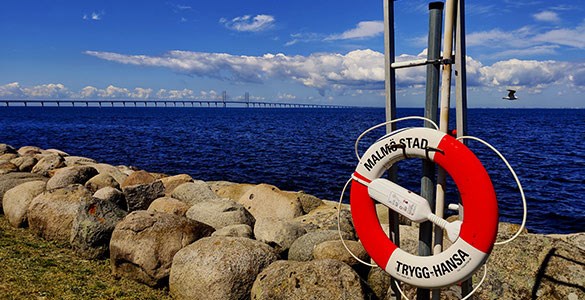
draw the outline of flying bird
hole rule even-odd
[[[509,92],[507,96],[502,98],[502,99],[511,100],[515,100],[519,99],[515,96],[515,92],[517,91],[510,89],[506,90]]]

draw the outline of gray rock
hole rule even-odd
[[[96,198],[91,198],[89,201],[81,203],[76,217],[73,223],[71,232],[70,243],[72,247],[81,258],[88,259],[94,259],[107,257],[109,249],[110,238],[115,227],[115,225],[125,217],[127,213],[118,207],[114,203]]]
[[[169,197],[162,197],[154,200],[150,205],[147,210],[150,211],[169,213],[181,216],[185,216],[186,213],[189,209],[189,205],[179,200]]]
[[[254,227],[255,219],[242,205],[230,199],[225,198],[223,199],[217,199],[193,204],[186,213],[186,217],[210,225],[216,229],[219,229],[230,225],[245,224]]]
[[[62,156],[54,154],[50,154],[45,156],[38,161],[36,165],[32,168],[32,173],[36,173],[44,176],[48,176],[50,171],[64,166],[64,160]]]
[[[136,211],[129,214],[120,222],[116,226],[112,234],[110,245],[110,260],[113,276],[118,277],[124,277],[153,286],[161,286],[168,278],[173,258],[177,252],[184,247],[201,238],[208,236],[214,231],[212,227],[180,216],[165,213],[142,211]]]
[[[304,213],[306,214],[320,206],[323,205],[323,201],[316,197],[312,195],[304,193],[305,192],[299,192],[298,191],[297,196],[300,202]]]
[[[86,188],[95,193],[98,190],[105,187],[112,187],[117,189],[121,189],[119,184],[111,175],[107,174],[97,174],[88,180],[85,184]]]
[[[71,166],[88,165],[92,165],[97,163],[96,161],[90,158],[78,156],[65,156],[64,158],[66,166]]]
[[[316,245],[326,241],[333,240],[339,240],[340,236],[337,230],[318,230],[316,231],[308,232],[294,241],[289,250],[288,255],[288,260],[304,261],[308,261],[313,259],[313,251]],[[350,240],[352,237],[348,233],[340,232],[345,240]]]
[[[256,278],[251,291],[251,298],[257,300],[318,299],[357,299],[361,300],[365,299],[365,293],[361,285],[361,281],[357,273],[351,267],[339,261],[326,259],[324,260],[315,260],[307,262],[285,261],[278,261],[272,264],[262,271]]]
[[[124,195],[121,191],[115,188],[111,187],[105,187],[96,191],[93,195],[93,197],[104,200],[109,201],[116,204],[118,207],[124,210],[127,210],[127,205],[125,200]]]
[[[189,175],[185,174],[180,174],[178,175],[177,175],[166,177],[160,179],[163,184],[165,188],[165,195],[170,197],[175,188],[184,183],[191,182],[193,182],[193,178]]]
[[[21,156],[23,157],[18,157],[11,160],[12,163],[16,165],[21,172],[30,172],[34,166],[38,163],[37,159],[31,156]]]
[[[369,263],[370,259],[369,255],[360,242],[349,240],[345,241],[345,247],[342,241],[338,239],[339,240],[332,240],[323,242],[317,245],[316,246],[313,251],[313,256],[315,260],[324,259],[333,259],[341,261],[352,267],[361,277],[366,278],[369,272],[370,267],[358,261],[352,254],[362,261]],[[351,255],[349,251],[351,251]]]
[[[17,153],[17,150],[13,147],[7,144],[1,143],[0,144],[0,154],[13,153]]]
[[[169,283],[170,292],[174,299],[250,299],[250,290],[257,274],[277,259],[272,249],[261,242],[245,238],[219,237],[212,237],[199,240],[177,252],[173,260]]]
[[[63,242],[69,242],[73,222],[77,215],[82,202],[91,200],[91,194],[84,186],[77,184],[73,184],[63,188],[59,188],[45,191],[33,199],[27,212],[30,231],[48,240],[53,240]]]
[[[49,179],[37,174],[33,174],[25,172],[13,172],[6,174],[0,175],[0,199],[3,197],[5,192],[12,188],[25,182],[41,180],[46,182]],[[0,208],[1,210],[1,205]]]
[[[65,167],[57,170],[53,176],[48,181],[46,186],[47,190],[64,187],[71,184],[79,184],[84,185],[89,179],[98,174],[97,170],[90,166],[75,166],[73,167]]]
[[[341,209],[340,218],[338,218],[338,211],[337,207],[328,205],[322,205],[305,215],[295,218],[294,221],[304,224],[307,231],[324,230],[338,230],[338,220],[340,224],[341,231],[348,233],[353,241],[356,239],[355,229],[353,223],[350,211],[346,209]]]
[[[274,248],[277,253],[283,256],[286,256],[289,249],[295,240],[306,233],[306,231],[303,226],[295,222],[289,222],[276,219],[269,219],[265,218],[263,219],[257,220],[254,229],[254,234],[257,240],[264,242]]]
[[[303,214],[303,210],[301,202],[295,193],[281,191],[277,187],[265,184],[260,184],[248,190],[237,202],[241,203],[257,220],[264,218],[270,218],[284,220],[290,220]]]
[[[373,295],[372,299],[397,299],[395,298],[391,298],[392,294],[392,291],[389,291],[391,278],[390,274],[385,271],[379,267],[375,267],[370,269],[367,279],[367,283]]]
[[[46,181],[29,181],[21,184],[7,191],[2,200],[2,206],[5,216],[11,225],[15,227],[25,227],[28,225],[27,218],[27,211],[32,199],[42,193],[45,189]]]
[[[234,225],[226,226],[222,228],[215,231],[211,236],[217,236],[234,237],[253,238],[253,232],[252,228],[248,225],[244,224],[236,224],[238,225]]]
[[[123,191],[129,212],[137,210],[146,210],[154,200],[160,197],[164,196],[164,186],[160,180],[158,180],[148,184],[142,184],[123,187]]]
[[[176,187],[171,194],[172,198],[180,200],[190,205],[202,202],[219,198],[210,188],[205,182],[198,180],[197,181],[184,183]]]

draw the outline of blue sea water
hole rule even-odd
[[[272,184],[284,190],[296,191],[301,190],[324,199],[338,200],[342,187],[357,165],[353,147],[355,139],[363,130],[384,121],[384,109],[378,108],[325,109],[163,108],[0,107],[0,143],[6,143],[18,148],[27,145],[60,149],[72,155],[86,156],[113,165],[130,165],[153,172],[172,174],[186,173],[197,179]],[[494,145],[508,159],[521,180],[528,203],[528,230],[538,233],[568,233],[585,231],[585,110],[569,109],[469,109],[468,114],[468,134],[479,137]],[[484,164],[493,181],[498,199],[501,221],[520,223],[522,212],[519,190],[503,162],[482,144],[472,141],[468,144]],[[420,190],[420,161],[406,160],[399,163],[399,183],[415,191]],[[384,132],[380,129],[371,133],[359,144],[362,152]],[[423,109],[398,109],[398,116],[423,115]],[[450,187],[447,194],[447,202],[457,202],[456,188]],[[398,126],[421,126],[423,121],[406,121]]]

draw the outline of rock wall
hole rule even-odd
[[[71,156],[63,151],[27,146],[18,149],[0,143],[0,210],[12,226],[29,228],[42,238],[67,243],[84,259],[110,259],[113,275],[128,278],[156,288],[167,286],[175,299],[396,299],[389,285],[390,276],[379,268],[362,265],[345,249],[346,245],[360,260],[369,261],[369,257],[356,236],[348,206],[343,204],[338,215],[337,204],[299,192],[283,191],[268,184],[253,185],[228,182],[205,182],[184,174],[169,176],[125,166],[113,166],[80,156]],[[524,231],[514,242],[495,247],[488,261],[486,279],[475,295],[475,299],[585,299],[585,233],[566,235],[537,235]],[[401,225],[401,243],[403,250],[416,254],[418,229],[416,225]],[[441,299],[459,299],[461,286],[456,284],[441,290]],[[499,240],[507,239],[519,228],[513,224],[500,224]],[[403,285],[403,289],[410,299],[416,298],[416,288]],[[473,276],[473,284],[479,282],[483,274],[482,269]],[[345,246],[340,240],[340,235],[346,241]]]

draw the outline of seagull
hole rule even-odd
[[[515,92],[517,91],[510,89],[506,90],[509,92],[507,96],[502,98],[502,99],[511,100],[515,100],[519,99],[515,96]]]

